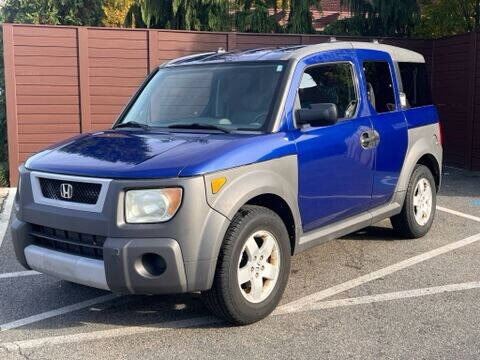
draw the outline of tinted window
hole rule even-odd
[[[409,107],[419,107],[428,105],[432,105],[432,100],[429,79],[427,71],[426,64],[422,63],[410,63],[402,62],[398,63],[401,75],[403,87],[403,91],[407,97]]]
[[[382,113],[392,111],[396,109],[392,78],[391,75],[389,66],[387,62],[379,61],[373,61],[371,62],[364,62],[363,66],[366,80],[366,86],[369,100],[377,113]]]
[[[347,63],[341,63],[337,64],[332,64],[316,66],[308,69],[304,72],[299,89],[299,97],[301,108],[309,108],[311,104],[326,103],[333,103],[337,105],[339,118],[350,118],[354,116],[357,106],[357,96],[353,79],[353,70],[351,65]]]

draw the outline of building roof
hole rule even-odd
[[[358,42],[334,41],[332,42],[310,45],[262,48],[249,50],[228,52],[222,51],[197,54],[179,58],[167,62],[164,66],[174,66],[190,64],[201,64],[231,62],[258,61],[300,59],[309,55],[325,51],[348,49],[358,49],[382,51],[388,53],[394,61],[424,63],[425,59],[422,55],[413,51],[398,47],[370,42]]]

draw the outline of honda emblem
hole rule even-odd
[[[62,183],[60,187],[60,194],[63,199],[71,199],[73,196],[73,186],[70,184],[66,183]]]

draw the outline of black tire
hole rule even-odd
[[[412,239],[420,238],[427,234],[431,227],[435,216],[436,202],[436,186],[434,178],[429,168],[423,165],[417,164],[413,172],[408,185],[406,196],[401,213],[390,218],[394,230],[400,235],[407,238]],[[423,178],[428,181],[432,191],[431,211],[429,220],[423,225],[419,224],[415,218],[415,211],[413,203],[416,185]]]
[[[279,216],[271,210],[260,206],[247,205],[242,207],[233,219],[226,233],[220,252],[217,264],[216,271],[212,288],[202,294],[206,306],[213,314],[235,325],[247,325],[258,321],[268,316],[277,306],[283,294],[287,283],[290,270],[290,262],[291,254],[289,236],[285,225]],[[249,302],[242,294],[238,283],[237,274],[239,264],[238,260],[248,238],[258,230],[265,230],[272,234],[277,240],[280,257],[280,266],[277,281],[270,293],[263,302],[256,303]]]

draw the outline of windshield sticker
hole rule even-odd
[[[283,65],[278,65],[276,69],[277,72],[281,72],[283,69]]]

